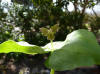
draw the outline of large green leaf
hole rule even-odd
[[[95,64],[100,65],[100,47],[94,35],[90,32],[86,30],[82,29],[75,31],[68,35],[65,41],[61,41],[55,42],[53,43],[54,47],[53,45],[54,52],[52,52],[49,58],[46,62],[46,66],[50,68],[52,68],[59,71],[68,70],[70,70],[78,67],[85,66],[91,66]],[[5,43],[0,44],[0,53],[6,53],[15,52],[19,52],[29,54],[40,54],[50,52],[52,51],[52,45],[49,43],[46,45],[42,47],[37,46],[35,45],[31,45],[25,42],[17,42],[10,40],[8,41],[3,42]]]
[[[69,70],[79,67],[84,66],[91,66],[95,64],[100,64],[100,48],[99,44],[98,44],[96,39],[92,32],[86,31],[88,30],[80,29],[81,30],[77,30],[68,35],[65,41],[61,43],[63,43],[60,48],[56,47],[54,48],[59,50],[54,50],[56,51],[52,52],[49,58],[46,62],[46,66],[50,68],[52,68],[58,71]],[[51,48],[50,46],[49,48]]]
[[[45,51],[51,52],[52,50],[52,44],[53,46],[54,51],[57,50],[58,50],[66,44],[62,41],[57,41],[55,42],[51,43],[53,44],[49,43],[47,44],[43,47],[41,48],[45,49]]]
[[[18,43],[14,41],[10,40],[6,41],[1,44],[0,45],[0,53],[6,53],[15,52],[19,52],[29,54],[37,54],[40,53],[38,54],[46,53],[43,48],[40,47],[35,45],[31,45],[25,42],[18,42]]]

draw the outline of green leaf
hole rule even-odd
[[[95,35],[94,37],[93,33],[83,29],[79,29],[81,30],[77,30],[68,35],[65,41],[61,43],[63,44],[59,47],[61,48],[55,47],[55,51],[51,53],[50,57],[49,58],[46,62],[46,66],[49,68],[51,68],[57,70],[57,71],[70,70],[80,67],[85,66],[91,66],[95,64],[100,65],[100,47],[97,41]],[[50,46],[49,48],[51,48]],[[57,42],[56,43],[57,45]]]
[[[61,41],[55,42],[53,44],[54,51],[51,54],[46,62],[46,66],[49,68],[51,68],[58,71],[69,70],[74,69],[78,67],[85,66],[91,66],[95,64],[100,65],[100,47],[97,41],[95,35],[94,37],[93,33],[83,29],[79,29],[81,30],[77,30],[68,35],[65,41]],[[49,43],[46,45],[42,47],[37,46],[35,45],[31,45],[25,42],[17,42],[10,40],[8,41],[3,42],[5,43],[0,44],[0,53],[6,53],[15,52],[19,52],[27,54],[41,54],[49,52],[53,51],[51,50],[52,48],[50,43]]]
[[[49,43],[47,44],[42,48],[46,49],[44,50],[50,52],[52,51],[52,44],[53,46],[54,51],[57,50],[58,50],[65,45],[63,41],[55,41],[57,42],[53,42],[53,44]]]
[[[50,30],[48,32],[47,39],[50,40],[54,40],[55,37],[53,32]]]
[[[40,30],[44,36],[47,36],[47,39],[53,41],[55,38],[54,34],[58,31],[59,27],[57,24],[53,26],[49,29],[45,28],[40,28]]]
[[[54,32],[54,35],[59,29],[59,25],[55,24],[57,25],[55,25],[51,27],[52,32]]]
[[[48,29],[46,28],[40,28],[40,30],[44,36],[48,36]]]
[[[18,42],[18,43],[14,41],[10,40],[6,41],[1,44],[0,45],[0,53],[6,53],[15,52],[19,52],[27,54],[41,54],[46,53],[43,48],[40,47],[35,45],[31,45],[25,42]]]

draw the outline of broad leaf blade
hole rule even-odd
[[[96,63],[94,61],[92,58],[92,57],[82,54],[81,55],[79,54],[75,54],[68,52],[67,53],[64,51],[60,51],[59,49],[59,52],[56,52],[52,53],[48,60],[46,62],[46,66],[48,66],[48,68],[52,68],[56,70],[57,71],[71,70],[79,67],[86,66],[91,66]]]
[[[44,50],[50,52],[52,51],[52,44],[53,46],[54,51],[57,50],[58,50],[64,46],[65,45],[63,41],[55,41],[57,42],[53,42],[53,44],[49,43],[47,44],[42,48],[46,49]]]
[[[19,52],[29,54],[37,54],[40,53],[38,54],[46,53],[43,48],[40,47],[35,45],[32,45],[28,46],[30,45],[27,46],[21,45],[14,41],[10,40],[8,41],[3,42],[5,43],[0,44],[0,53],[6,53],[15,52]]]
[[[82,29],[75,31],[68,35],[65,41],[64,42],[64,46],[63,46],[57,50],[54,51],[50,56],[46,63],[46,66],[50,68],[52,68],[58,71],[69,70],[79,67],[84,66],[91,66],[95,64],[100,64],[100,56],[99,58],[100,54],[100,48],[99,44],[98,44],[96,39],[94,35],[90,32],[86,30]]]

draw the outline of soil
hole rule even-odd
[[[44,64],[46,57],[45,55],[34,55],[36,56],[32,55],[28,55],[22,54],[24,55],[20,56],[20,58],[16,60],[13,58],[12,58],[4,57],[6,55],[3,55],[4,58],[1,59],[0,62],[0,74],[50,74],[50,70],[46,68]],[[68,71],[61,71],[63,72],[56,71],[55,74],[100,74],[100,66],[94,66],[92,67],[87,67],[89,68],[85,67],[87,68],[82,67],[84,68],[78,68],[70,71],[66,70]]]

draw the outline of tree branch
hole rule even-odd
[[[88,0],[84,0],[84,5],[82,11],[81,15],[82,13],[82,16],[85,12],[86,7],[88,4],[89,3]]]
[[[77,4],[78,0],[74,0],[73,6],[74,5],[75,12],[77,12]]]
[[[92,10],[96,17],[98,17],[97,13],[96,13],[93,8],[92,6]]]

